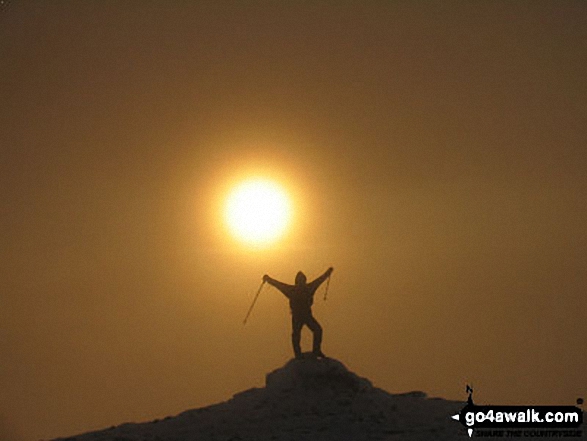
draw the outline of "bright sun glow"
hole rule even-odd
[[[291,215],[291,206],[288,196],[278,185],[271,181],[263,179],[256,179],[246,181],[237,186],[229,196],[226,205],[225,217],[229,228],[237,238],[255,246],[265,246],[277,239],[284,233],[289,223]]]

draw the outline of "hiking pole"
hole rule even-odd
[[[326,301],[329,287],[331,275],[329,275],[327,280],[326,283],[326,287],[324,297],[324,301]]]
[[[263,287],[263,286],[265,283],[264,279],[260,286],[249,309],[243,322],[243,325],[245,325],[255,304]]]

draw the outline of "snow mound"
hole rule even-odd
[[[185,441],[191,440],[214,441],[293,440],[342,441],[349,440],[391,440],[395,441],[412,440],[464,440],[468,438],[462,425],[450,418],[462,408],[465,403],[427,397],[424,392],[412,392],[400,394],[391,394],[373,386],[370,381],[351,372],[339,361],[330,358],[318,359],[307,357],[297,360],[291,360],[282,367],[267,374],[265,388],[253,388],[237,394],[226,402],[184,412],[179,415],[147,423],[127,424],[101,431],[70,437],[67,441]]]
[[[309,358],[293,359],[281,368],[266,375],[266,388],[268,392],[285,393],[293,391],[301,391],[312,394],[333,392],[334,393],[354,393],[369,389],[373,387],[370,381],[351,372],[338,360],[327,358],[320,360]]]

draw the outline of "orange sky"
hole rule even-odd
[[[586,299],[587,81],[587,7],[582,1],[452,2],[95,2],[13,1],[0,9],[0,411],[0,439],[14,441],[64,436],[130,421],[146,421],[224,400],[240,390],[262,385],[265,373],[282,365],[291,355],[287,300],[273,288],[263,292],[246,327],[241,323],[264,273],[290,283],[299,269],[314,277],[335,266],[327,303],[318,291],[314,313],[325,329],[323,351],[390,392],[417,390],[452,399],[465,399],[464,382],[473,382],[478,403],[571,404],[586,392]],[[254,172],[284,182],[299,209],[287,238],[265,252],[252,252],[231,239],[222,225],[221,196],[240,178]]]

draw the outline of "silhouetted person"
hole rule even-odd
[[[289,300],[292,317],[292,341],[294,353],[296,358],[301,358],[301,350],[300,343],[302,326],[306,325],[313,332],[313,354],[318,357],[325,357],[321,350],[322,328],[316,319],[313,317],[311,309],[314,295],[319,286],[329,277],[333,270],[332,266],[322,275],[310,283],[306,283],[306,276],[301,271],[297,273],[295,280],[295,285],[290,285],[276,280],[267,275],[263,275],[263,280],[280,290]]]

